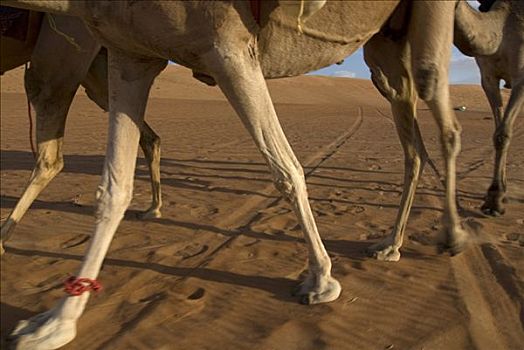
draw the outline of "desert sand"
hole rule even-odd
[[[403,156],[388,105],[367,80],[310,76],[269,81],[270,90],[286,134],[305,169],[311,203],[322,236],[333,261],[333,273],[343,286],[342,296],[333,303],[311,306],[300,305],[290,292],[305,272],[307,252],[294,215],[273,187],[268,171],[251,139],[219,90],[195,81],[187,69],[169,65],[152,88],[146,119],[162,138],[163,218],[149,221],[136,220],[137,211],[148,208],[150,193],[147,170],[142,153],[137,167],[134,199],[112,243],[99,278],[105,289],[92,297],[78,325],[78,337],[63,349],[425,349],[520,349],[524,342],[524,117],[517,120],[508,161],[508,198],[505,217],[487,218],[478,210],[491,179],[494,153],[492,145],[493,119],[480,86],[452,86],[453,105],[467,105],[467,112],[457,112],[463,128],[462,151],[458,160],[458,188],[463,224],[471,236],[471,244],[463,254],[455,257],[439,254],[435,244],[441,231],[443,188],[436,174],[427,166],[420,181],[399,263],[385,263],[366,257],[365,248],[391,232],[403,187]],[[101,175],[108,123],[106,115],[79,90],[69,114],[65,140],[65,168],[34,203],[7,244],[1,267],[1,344],[18,321],[51,308],[64,294],[62,281],[77,271],[94,223],[95,190]],[[27,109],[21,68],[1,77],[1,216],[4,221],[21,194],[34,163],[29,145]],[[425,104],[420,104],[417,111],[428,152],[439,168],[443,169],[436,125]]]

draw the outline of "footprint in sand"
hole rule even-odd
[[[186,298],[189,300],[197,300],[202,299],[205,295],[205,289],[203,288],[198,288],[198,289]]]
[[[22,288],[23,292],[20,294],[25,295],[32,295],[49,291],[54,289],[58,289],[63,287],[63,281],[68,277],[64,274],[54,274],[46,279],[37,283],[33,286],[26,286]]]
[[[196,204],[183,204],[174,202],[170,202],[170,206],[174,206],[177,212],[187,214],[193,217],[198,219],[203,218],[209,218],[218,213],[219,209],[210,205]]]
[[[259,211],[259,213],[263,213],[261,217],[254,222],[251,227],[254,231],[263,232],[266,234],[277,235],[285,235],[292,231],[296,231],[299,226],[294,216],[288,208],[275,208],[275,210],[271,212],[267,211]]]
[[[370,240],[382,239],[386,237],[384,234],[374,233],[364,233],[360,235],[359,236],[359,240],[363,241]]]
[[[137,347],[136,344],[144,344],[148,334],[156,334],[152,331],[161,331],[172,327],[176,327],[176,323],[203,310],[205,305],[205,290],[202,288],[197,288],[188,297],[184,297],[177,293],[158,292],[147,295],[139,300],[140,304],[133,303],[124,305],[128,309],[133,309],[134,318],[127,321],[122,329],[102,346],[99,348],[119,348],[123,349],[146,348],[152,347]],[[120,314],[130,313],[130,310],[121,309]],[[162,349],[169,349],[173,347],[160,347]],[[147,339],[148,345],[152,339]]]
[[[368,240],[381,239],[386,237],[391,232],[393,227],[379,224],[371,223],[363,221],[355,222],[356,227],[362,228],[368,232],[363,233],[359,235],[359,240]]]
[[[349,212],[352,214],[359,214],[365,211],[365,208],[362,206],[354,205],[353,204],[349,210]]]
[[[322,216],[341,216],[346,215],[348,212],[353,214],[354,208],[350,208],[346,205],[342,204],[324,203],[319,203],[321,204],[316,204],[314,210],[317,215],[317,216],[321,217]]]
[[[198,243],[193,243],[189,245],[188,245],[174,254],[177,256],[181,256],[183,261],[184,260],[188,259],[199,255],[205,252],[209,249],[209,245],[202,245]]]

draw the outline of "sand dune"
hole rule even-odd
[[[306,171],[310,198],[322,237],[333,260],[333,272],[344,288],[337,302],[310,307],[297,304],[290,292],[306,270],[306,248],[292,211],[273,188],[268,171],[246,131],[218,89],[198,83],[187,70],[171,65],[156,81],[147,111],[147,120],[162,138],[163,218],[145,222],[134,219],[137,212],[147,207],[151,196],[143,154],[136,169],[135,198],[114,239],[99,278],[106,289],[91,299],[79,323],[77,338],[63,349],[520,349],[524,341],[524,253],[524,118],[517,120],[508,163],[509,198],[505,217],[484,218],[478,210],[492,173],[492,119],[487,102],[478,86],[452,86],[453,104],[469,106],[467,111],[458,114],[464,133],[458,168],[458,187],[464,225],[472,236],[472,245],[458,257],[439,255],[434,245],[441,228],[443,189],[434,173],[427,168],[420,183],[407,230],[400,263],[383,263],[367,258],[363,249],[391,231],[400,199],[403,177],[403,157],[387,103],[366,80],[309,76],[269,81],[269,87],[287,136]],[[65,140],[65,168],[34,203],[18,227],[1,262],[1,325],[2,349],[7,335],[17,322],[49,308],[63,295],[62,282],[78,268],[93,226],[94,192],[100,180],[107,128],[107,116],[80,91],[71,109]],[[28,125],[22,81],[23,70],[19,69],[1,77],[1,216],[4,220],[20,196],[33,166],[28,137]],[[421,103],[417,112],[430,156],[442,168],[437,129],[426,106]]]

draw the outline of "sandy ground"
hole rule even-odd
[[[146,118],[162,138],[163,218],[145,222],[134,219],[138,211],[147,208],[151,197],[147,170],[142,154],[136,171],[135,198],[114,239],[99,278],[106,289],[92,298],[78,325],[78,336],[65,349],[504,349],[517,349],[524,344],[524,253],[524,119],[517,120],[508,163],[509,198],[505,217],[487,218],[478,211],[492,174],[492,119],[480,86],[458,86],[451,88],[454,105],[466,104],[469,110],[458,114],[463,128],[463,147],[458,163],[458,185],[463,222],[473,238],[469,250],[454,258],[439,254],[434,244],[441,227],[443,189],[433,171],[426,169],[418,189],[399,263],[383,263],[366,257],[364,249],[391,231],[402,192],[403,157],[387,104],[368,81],[307,76],[269,82],[270,87],[283,127],[306,171],[311,202],[322,237],[333,260],[333,272],[344,288],[337,302],[315,306],[300,306],[290,292],[305,272],[307,251],[294,215],[272,186],[267,169],[248,135],[219,90],[192,80],[187,70],[170,66],[155,82]],[[1,342],[17,322],[52,307],[63,294],[62,281],[77,270],[93,226],[94,192],[99,182],[105,147],[107,116],[80,91],[71,109],[65,141],[65,168],[35,202],[19,225],[1,262]],[[4,220],[21,194],[33,166],[28,137],[28,124],[21,69],[1,77],[1,216]],[[417,112],[430,156],[442,170],[437,128],[426,106],[421,104]]]

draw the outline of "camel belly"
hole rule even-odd
[[[300,75],[340,61],[360,47],[381,28],[396,8],[400,0],[371,1],[367,0],[359,1],[330,1],[304,24],[302,34],[298,32],[296,18],[285,14],[277,1],[261,1],[261,14],[259,31],[249,8],[249,2],[238,2],[216,1],[209,2],[155,1],[126,3],[122,2],[91,2],[92,18],[87,20],[90,27],[102,40],[103,44],[141,55],[170,59],[195,71],[202,75],[208,75],[207,68],[200,61],[201,56],[214,49],[218,42],[239,47],[247,46],[254,34],[258,34],[258,56],[265,78],[273,78]]]
[[[258,45],[260,61],[265,78],[274,78],[299,75],[339,62],[355,51],[380,30],[398,5],[399,1],[328,1],[326,5],[309,19],[303,27],[303,34],[298,31],[296,19],[285,15],[280,7],[275,7],[267,2],[263,2],[261,23],[262,27],[258,37]]]

